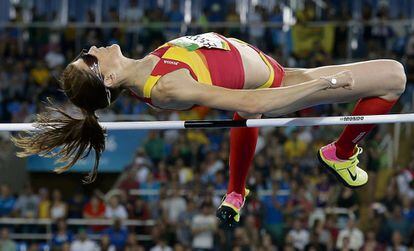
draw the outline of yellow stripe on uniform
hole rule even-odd
[[[228,51],[231,50],[230,47],[226,41],[222,41],[223,48]]]
[[[145,98],[150,98],[151,96],[151,91],[154,86],[157,82],[161,76],[162,75],[154,76],[150,75],[146,82],[144,86],[143,93]]]
[[[173,46],[166,51],[162,58],[174,60],[178,61],[183,62],[189,65],[192,70],[197,77],[200,83],[208,84],[212,84],[211,76],[209,70],[207,66],[203,61],[201,57],[194,51],[189,51],[186,49],[181,47]]]
[[[268,67],[270,71],[270,75],[267,81],[262,85],[258,88],[267,88],[271,86],[273,82],[274,78],[275,75],[274,70],[272,66],[268,60],[263,53],[259,53],[259,54],[262,59],[266,64]]]

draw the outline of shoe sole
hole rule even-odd
[[[227,229],[231,229],[235,228],[238,224],[234,219],[237,213],[231,208],[226,206],[221,206],[216,212],[216,216],[219,220],[220,224],[220,227]]]
[[[324,168],[321,170],[325,170],[323,171],[326,172],[332,175],[337,179],[345,186],[352,189],[357,188],[359,188],[365,186],[368,182],[365,183],[361,185],[350,185],[334,170],[329,165],[324,162],[321,156],[321,152],[319,151],[318,150],[317,156],[320,163],[321,163]]]

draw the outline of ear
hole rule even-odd
[[[116,87],[116,74],[114,73],[109,73],[111,74],[106,74],[104,78],[104,82],[105,86],[110,87]]]

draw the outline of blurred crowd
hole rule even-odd
[[[305,24],[314,21],[346,21],[352,19],[351,7],[345,4],[346,1],[335,1],[331,3],[342,7],[326,8],[317,16],[314,1],[305,1],[305,8],[295,13],[296,23],[290,30],[281,29],[284,19],[281,7],[277,4],[271,10],[260,4],[247,13],[247,24],[255,25],[265,22],[280,24],[280,27],[249,26],[224,28],[209,28],[207,25],[222,21],[241,22],[235,4],[211,4],[206,6],[197,18],[192,21],[200,26],[189,27],[185,30],[181,27],[164,29],[163,25],[154,25],[158,22],[180,22],[184,20],[184,15],[178,1],[174,1],[169,9],[155,8],[143,10],[138,7],[138,1],[131,1],[127,12],[121,17],[115,9],[110,9],[104,20],[108,22],[140,22],[144,24],[155,24],[149,27],[105,28],[75,28],[71,26],[62,28],[38,28],[0,27],[0,121],[22,122],[31,120],[33,114],[43,109],[41,103],[48,97],[52,97],[59,102],[64,100],[64,96],[59,90],[59,75],[65,65],[75,58],[82,48],[88,48],[93,45],[104,46],[115,43],[120,45],[125,55],[134,58],[141,58],[169,39],[185,34],[191,34],[212,31],[245,40],[259,47],[287,67],[314,67],[353,60],[371,59],[384,57],[396,59],[406,64],[409,82],[413,79],[410,69],[414,66],[414,39],[411,35],[410,26],[402,25],[394,26],[386,22],[392,18],[397,18],[396,14],[390,15],[391,8],[387,5],[379,3],[375,6],[367,4],[363,5],[360,21],[378,21],[371,25],[353,27],[350,41],[350,30],[343,23],[337,26],[327,25],[309,29]],[[119,114],[135,114],[148,113],[147,108],[133,98],[126,96],[105,112]],[[36,8],[31,8],[32,22],[49,21],[47,13],[38,12]],[[17,7],[14,22],[18,24],[23,18],[23,11]],[[94,22],[94,12],[86,12],[86,21]],[[407,90],[413,90],[410,83]]]
[[[244,208],[240,226],[233,231],[221,229],[214,215],[227,186],[228,170],[229,135],[227,130],[150,131],[147,139],[137,151],[134,160],[120,176],[113,193],[104,196],[99,192],[85,194],[80,189],[67,198],[62,197],[62,188],[49,188],[36,184],[34,189],[28,184],[21,193],[13,193],[6,184],[2,184],[0,194],[0,220],[4,217],[53,220],[51,241],[32,241],[12,240],[11,235],[22,233],[47,233],[47,229],[38,225],[28,224],[12,225],[1,223],[0,250],[72,250],[236,250],[414,250],[414,151],[408,165],[390,166],[382,140],[388,132],[388,127],[381,126],[364,141],[364,158],[361,163],[370,173],[370,183],[365,189],[356,191],[344,188],[319,169],[315,154],[318,148],[338,136],[340,127],[281,128],[261,130],[256,155],[247,185],[251,192]],[[118,43],[127,57],[140,58],[169,39],[180,35],[182,30],[154,25],[148,28],[69,28],[61,29],[35,28],[0,28],[0,122],[24,122],[32,120],[34,114],[42,110],[46,97],[51,97],[64,106],[68,105],[59,89],[59,74],[81,49],[92,45],[101,46]],[[339,62],[386,57],[396,59],[404,63],[409,81],[406,93],[401,99],[399,107],[411,106],[414,59],[414,39],[409,28],[392,26],[387,20],[404,17],[407,10],[396,11],[380,1],[366,1],[360,18],[364,21],[380,21],[373,25],[357,27],[352,42],[358,44],[348,54],[350,30],[345,26],[330,26],[333,35],[331,46],[312,41],[312,50],[294,47],[304,39],[295,35],[295,29],[306,29],[306,22],[352,20],[352,8],[343,1],[327,1],[333,5],[317,15],[313,1],[306,1],[305,8],[295,13],[297,22],[291,31],[268,27],[236,28],[207,28],[209,24],[222,21],[239,22],[240,18],[234,4],[220,4],[216,1],[204,8],[194,21],[200,26],[187,29],[186,34],[215,30],[225,35],[240,38],[258,46],[287,67],[312,67]],[[200,108],[186,112],[168,112],[156,113],[135,99],[125,95],[102,114],[150,114],[161,120],[230,118],[232,114]],[[172,4],[168,11],[161,8],[141,9],[136,1],[130,1],[128,11],[123,15],[110,8],[104,19],[111,22],[124,21],[149,23],[160,22],[181,22],[185,18],[180,4]],[[247,14],[247,23],[282,22],[283,16],[280,5],[270,9],[260,3]],[[347,114],[352,110],[352,105],[324,105],[300,111],[294,116],[319,116]],[[78,226],[69,223],[74,218],[114,220],[112,225]],[[32,12],[33,21],[51,21],[34,8]],[[148,225],[126,225],[126,221],[130,219],[155,222]],[[95,20],[94,12],[88,11],[85,19],[91,22]],[[130,194],[135,188],[147,191],[138,195]],[[19,23],[22,16],[17,7],[15,22]],[[328,25],[316,29],[326,29]]]

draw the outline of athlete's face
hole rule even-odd
[[[100,67],[100,69],[103,75],[104,74],[109,72],[114,68],[120,67],[119,66],[120,61],[123,57],[123,55],[119,46],[119,45],[115,44],[110,46],[97,48],[96,46],[93,46],[89,49],[88,54],[90,54],[94,56],[98,59]]]
[[[110,46],[97,48],[96,46],[92,46],[86,53],[92,55],[97,59],[99,67],[99,71],[103,78],[104,82],[115,81],[118,72],[122,71],[122,63],[123,55],[119,46],[115,44]],[[81,58],[72,63],[81,69],[90,70],[90,68],[84,60]]]

